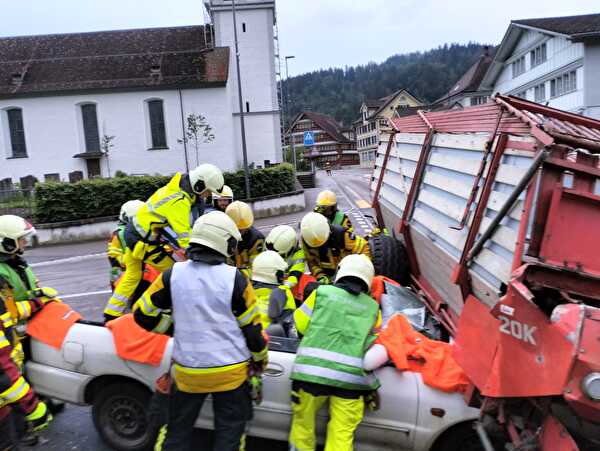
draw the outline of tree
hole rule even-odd
[[[199,114],[192,113],[188,115],[186,120],[187,124],[184,137],[178,140],[179,143],[183,143],[185,145],[190,142],[194,145],[196,165],[197,167],[199,164],[199,144],[212,142],[215,138],[212,127],[210,126],[205,117]]]
[[[113,135],[109,135],[103,134],[101,141],[101,151],[106,157],[107,166],[108,174],[108,178],[112,177],[111,176],[110,163],[109,159],[111,149],[114,147],[113,141],[116,137]]]

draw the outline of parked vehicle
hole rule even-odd
[[[155,380],[168,369],[171,356],[172,344],[170,340],[160,366],[156,367],[123,360],[117,356],[111,332],[101,324],[80,322],[71,327],[61,349],[56,349],[36,340],[31,340],[31,359],[27,364],[27,376],[39,394],[81,405],[92,405],[92,413],[95,427],[104,440],[115,449],[128,451],[150,449],[154,442],[156,431],[149,426],[147,410]],[[367,413],[356,434],[356,449],[360,451],[412,450],[417,451],[435,450],[440,451],[479,450],[480,445],[472,425],[478,414],[478,410],[467,406],[461,395],[441,392],[425,385],[418,373],[400,372],[393,367],[383,367],[376,371],[382,383],[381,393],[382,405],[380,411]],[[255,407],[255,413],[248,435],[286,441],[291,417],[290,398],[291,382],[289,378],[298,342],[288,338],[272,337],[270,343],[269,364],[264,376],[264,398],[262,403]],[[212,410],[209,402],[198,419],[197,427],[212,429]],[[319,433],[321,440],[325,432],[326,418],[321,419]]]
[[[372,180],[373,202],[380,225],[385,225],[398,241],[387,245],[386,253],[400,252],[407,256],[396,267],[407,266],[404,275],[456,343],[455,356],[474,384],[466,400],[483,411],[482,434],[511,443],[514,449],[568,450],[600,448],[600,235],[597,231],[600,224],[600,121],[553,109],[514,97],[497,95],[485,105],[456,110],[424,113],[395,119],[389,141],[381,144]]]

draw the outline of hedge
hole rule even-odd
[[[164,185],[170,180],[171,176],[128,176],[119,178],[86,180],[75,183],[51,182],[37,184],[35,190],[34,217],[37,223],[49,223],[118,215],[120,207],[124,202],[133,199],[140,199],[145,200],[159,188]],[[295,179],[293,167],[286,163],[264,169],[255,169],[250,172],[251,198],[279,194],[294,191],[295,187]],[[237,199],[245,198],[244,170],[224,174],[226,184],[231,187]]]

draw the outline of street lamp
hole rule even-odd
[[[285,90],[285,109],[289,114],[288,100],[289,96],[288,85],[289,73],[288,64],[288,60],[296,58],[291,54],[290,56],[285,56],[286,77]],[[292,132],[290,137],[291,141],[290,140],[292,158],[292,162],[295,170],[296,170],[297,166],[293,132]],[[291,121],[290,124],[291,127]]]

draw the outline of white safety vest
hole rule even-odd
[[[191,261],[177,263],[173,266],[170,286],[173,308],[174,330],[174,344],[173,359],[180,365],[192,368],[210,368],[224,366],[246,361],[251,357],[245,339],[231,308],[232,296],[237,268],[224,264],[214,265]]]

